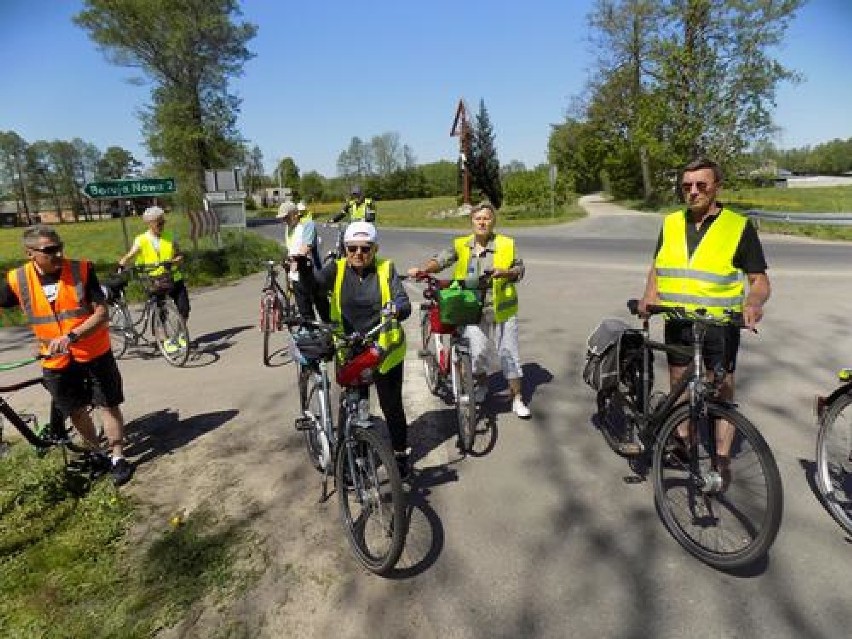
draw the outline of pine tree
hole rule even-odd
[[[503,198],[500,176],[500,165],[496,149],[493,128],[484,102],[481,98],[479,109],[472,129],[469,164],[472,182],[497,209],[501,206]]]

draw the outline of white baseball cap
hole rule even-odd
[[[163,217],[164,217],[164,213],[163,209],[156,205],[147,208],[143,213],[142,217],[143,221],[147,222],[151,222]]]
[[[279,207],[278,211],[277,218],[283,218],[287,216],[291,212],[297,211],[297,208],[295,204],[291,202],[283,202]]]
[[[299,201],[297,205],[297,210],[301,212],[308,210],[306,205],[303,201]]]
[[[378,239],[376,227],[371,223],[363,221],[355,221],[347,226],[344,236],[344,243],[347,243],[360,241],[370,243],[376,243]]]

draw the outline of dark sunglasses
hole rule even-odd
[[[372,245],[346,245],[346,251],[351,254],[361,253],[362,254],[369,254],[373,247]]]
[[[47,255],[57,255],[63,251],[63,244],[60,244],[44,246],[45,247],[30,247],[34,250]]]
[[[709,184],[706,182],[701,181],[697,182],[683,182],[681,185],[683,192],[690,192],[694,185],[698,191],[702,193],[706,192],[708,188]]]

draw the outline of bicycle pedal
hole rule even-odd
[[[296,430],[300,431],[311,430],[313,429],[313,423],[311,419],[307,417],[303,416],[304,417],[299,417],[294,420]]]
[[[644,451],[644,446],[639,442],[623,442],[618,444],[617,448],[619,453],[626,456],[636,456],[642,454]]]

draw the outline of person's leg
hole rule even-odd
[[[184,320],[187,321],[191,308],[188,294],[188,290],[183,279],[181,279],[174,283],[174,285],[170,291],[169,294],[174,301],[179,313]]]
[[[375,386],[380,406],[388,427],[394,452],[403,453],[407,451],[407,422],[402,399],[403,373],[404,368],[403,364],[399,364],[383,374],[374,374]]]
[[[89,414],[88,407],[91,402],[91,390],[85,382],[85,372],[77,362],[72,362],[69,366],[63,369],[43,369],[43,384],[52,397],[51,419],[60,418],[53,413],[59,412],[62,419],[70,418],[74,427],[90,449],[95,450],[100,448],[96,430]]]
[[[520,417],[525,418],[531,417],[529,409],[523,400],[522,387],[522,380],[523,374],[519,354],[519,338],[517,316],[513,316],[504,322],[495,324],[494,329],[494,339],[501,365],[502,372],[508,383],[511,395],[513,411]]]
[[[127,482],[133,474],[133,467],[125,460],[123,448],[124,442],[124,420],[120,405],[124,401],[122,377],[111,351],[88,363],[87,368],[91,379],[92,395],[92,404],[98,407],[101,412],[105,432],[112,457],[114,484],[119,485]]]
[[[488,334],[493,329],[484,321],[478,325],[469,325],[464,328],[463,336],[467,339],[470,353],[475,384],[475,398],[477,403],[483,403],[487,397],[488,385],[487,374],[488,376],[489,346],[490,341]]]

